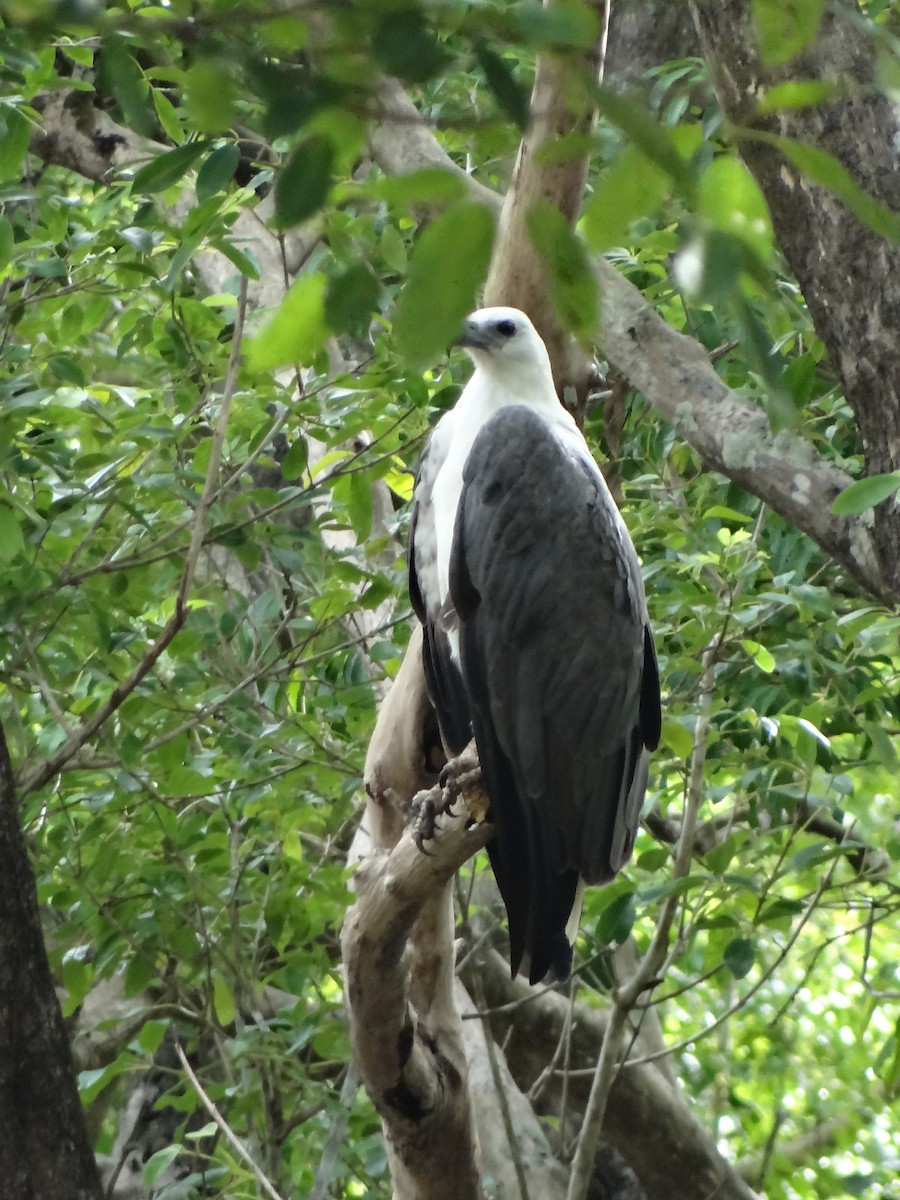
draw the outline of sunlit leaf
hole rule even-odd
[[[274,315],[261,332],[245,343],[248,363],[256,370],[270,370],[296,363],[305,364],[310,362],[324,345],[330,331],[325,320],[324,304],[326,285],[325,277],[317,274],[301,275],[292,286]]]

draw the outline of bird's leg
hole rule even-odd
[[[413,799],[411,807],[414,815],[413,838],[420,851],[428,853],[423,843],[434,838],[437,815],[452,814],[454,802],[462,795],[467,813],[467,825],[480,824],[487,819],[489,802],[482,784],[482,775],[474,738],[460,755],[448,761],[439,775],[440,798],[435,800],[435,790],[419,792]]]

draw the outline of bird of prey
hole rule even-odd
[[[494,307],[472,313],[460,338],[476,368],[454,408],[440,419],[424,452],[415,489],[409,552],[409,594],[423,629],[424,671],[446,750],[458,756],[474,736],[495,832],[487,851],[507,911],[513,976],[527,957],[530,981],[568,976],[572,959],[570,917],[580,916],[580,884],[609,882],[630,857],[648,777],[648,753],[658,742],[661,722],[658,672],[638,559],[626,527],[580,431],[556,396],[547,349],[528,317],[514,308]]]

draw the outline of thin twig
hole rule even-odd
[[[176,1040],[175,1047],[179,1060],[191,1084],[207,1111],[226,1139],[241,1159],[251,1170],[263,1191],[273,1200],[284,1200],[256,1163],[243,1144],[234,1133],[204,1089],[189,1063],[180,1041]]]

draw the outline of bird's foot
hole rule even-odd
[[[436,802],[431,791],[424,791],[418,793],[412,800],[411,807],[414,818],[412,826],[412,833],[413,839],[419,851],[425,854],[430,854],[423,843],[434,838],[436,827],[436,817],[442,808],[442,801]]]
[[[489,811],[489,800],[483,787],[481,770],[474,739],[461,754],[447,762],[439,776],[440,796],[435,798],[436,789],[420,792],[413,798],[411,806],[413,816],[412,835],[416,845],[422,853],[430,853],[423,844],[435,837],[437,817],[449,814],[453,817],[453,806],[461,796],[464,802],[467,828],[487,821]]]
[[[462,796],[467,811],[468,823],[482,824],[488,817],[489,800],[483,786],[482,774],[474,738],[461,753],[445,765],[439,776],[439,781],[442,791],[440,811],[448,813],[458,798]]]

